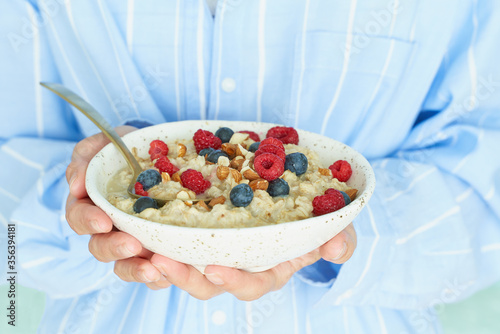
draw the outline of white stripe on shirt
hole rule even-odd
[[[338,82],[337,87],[332,100],[324,117],[321,130],[321,135],[325,134],[328,123],[332,113],[338,101],[340,94],[347,72],[349,64],[353,38],[353,32],[354,18],[356,10],[357,0],[351,0],[351,4],[349,14],[348,24],[346,36],[346,42],[344,54],[344,58],[342,71]]]
[[[473,32],[470,45],[468,50],[467,57],[469,69],[469,73],[471,82],[470,103],[469,108],[471,109],[475,108],[476,104],[477,95],[477,70],[475,61],[474,50],[474,45],[476,41],[477,32],[478,28],[477,9],[477,0],[473,0],[473,11],[472,16],[473,28]]]
[[[112,35],[109,24],[108,19],[105,14],[102,4],[102,0],[98,0],[97,2],[99,6],[100,12],[103,19],[107,34],[110,41],[117,64],[119,71],[121,77],[128,95],[130,101],[137,117],[140,118],[140,115],[136,104],[127,81],[124,71],[123,66],[118,53],[113,36]]]
[[[181,119],[181,112],[180,93],[179,60],[179,54],[180,50],[179,43],[179,37],[180,31],[179,27],[180,21],[180,10],[181,0],[176,0],[176,13],[175,17],[174,46],[174,58],[175,70],[174,68],[175,74],[175,84],[176,106],[177,120],[180,121]]]
[[[127,47],[130,54],[134,53],[133,52],[133,45],[134,13],[134,0],[128,0],[127,13],[127,20],[126,35]]]
[[[259,5],[258,30],[258,69],[257,92],[257,122],[262,122],[262,98],[264,83],[264,78],[266,65],[265,52],[265,24],[266,4],[266,0],[260,0]]]
[[[127,319],[128,319],[130,311],[134,302],[138,291],[141,285],[140,283],[136,283],[136,286],[130,298],[126,308],[123,314],[123,317],[117,331],[117,333],[121,333],[122,332],[125,325]]]
[[[50,230],[44,227],[28,223],[17,220],[13,220],[11,221],[17,225],[27,227],[33,229],[35,229],[49,234]]]
[[[143,329],[146,317],[147,316],[149,315],[149,310],[148,306],[150,305],[149,302],[150,297],[152,289],[147,289],[147,290],[143,305],[143,309],[140,322],[139,325],[139,333],[145,333]]]
[[[21,202],[21,199],[13,194],[4,189],[0,187],[0,194],[2,194],[14,201],[18,203]]]
[[[394,195],[390,197],[385,200],[387,202],[392,201],[401,196],[407,193],[418,183],[427,177],[438,169],[434,167],[416,177],[415,178],[409,185],[407,188],[394,194]]]
[[[296,104],[295,117],[294,128],[298,128],[300,109],[301,99],[301,95],[303,84],[303,80],[305,72],[305,63],[306,41],[307,21],[308,17],[310,0],[306,0],[304,14],[301,43],[302,46],[301,51],[301,67],[298,85],[297,100]]]
[[[245,314],[247,326],[247,334],[253,334],[253,330],[252,313],[253,312],[252,307],[252,303],[253,302],[249,301],[245,303]]]
[[[33,29],[33,66],[34,82],[35,104],[36,119],[37,133],[39,137],[43,137],[44,132],[43,125],[43,112],[41,96],[41,88],[40,84],[41,79],[40,58],[40,38],[39,29]],[[38,26],[36,14],[31,5],[27,3],[28,11],[34,28]]]
[[[405,243],[417,235],[426,231],[434,227],[447,218],[456,214],[460,212],[460,207],[458,206],[454,206],[454,207],[444,213],[431,221],[424,224],[413,231],[406,236],[402,238],[396,240],[396,245],[400,245]]]
[[[495,193],[495,185],[492,185],[492,186],[488,192],[484,195],[484,199],[489,201],[490,200],[494,197]]]
[[[71,314],[78,303],[79,297],[75,297],[77,298],[74,298],[68,309],[68,310],[62,319],[58,332],[58,333],[63,334],[65,333],[65,329],[67,321],[68,321]]]
[[[494,243],[496,244],[492,244],[486,245],[481,247],[481,252],[485,253],[488,252],[493,251],[500,250],[500,243]]]
[[[463,201],[469,197],[474,191],[475,190],[471,187],[468,188],[468,189],[456,197],[455,200],[458,204],[459,203]]]
[[[53,260],[54,260],[54,257],[51,257],[47,256],[38,259],[22,263],[21,262],[21,267],[25,269],[31,268],[44,264]]]
[[[206,106],[205,83],[204,58],[204,51],[203,47],[204,37],[204,5],[203,0],[198,0],[198,16],[197,39],[197,56],[198,78],[199,97],[200,105],[200,120],[206,120]]]
[[[22,155],[18,152],[12,149],[6,145],[5,145],[0,149],[18,161],[28,166],[43,172],[44,171],[44,167],[40,164],[29,159]]]
[[[290,280],[291,286],[291,291],[292,303],[293,313],[294,329],[294,333],[297,334],[299,333],[299,325],[298,323],[299,315],[297,307],[296,284],[294,277],[293,275]]]
[[[387,334],[387,328],[381,312],[380,311],[379,307],[375,308],[375,310],[377,315],[378,321],[379,319],[380,331],[377,333],[383,334]]]
[[[220,107],[221,82],[222,62],[222,56],[223,34],[223,24],[226,5],[227,0],[223,0],[221,5],[221,9],[219,15],[219,21],[218,44],[219,45],[218,52],[218,61],[217,66],[216,85],[215,89],[216,97],[214,117],[217,121],[219,115]]]

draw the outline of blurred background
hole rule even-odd
[[[458,303],[453,304],[441,305],[436,310],[436,315],[429,314],[429,316],[438,316],[441,320],[443,324],[445,334],[500,334],[500,282],[487,289],[477,293],[468,299]],[[0,333],[5,334],[29,334],[36,333],[37,327],[43,313],[45,304],[45,297],[43,293],[32,289],[17,286],[18,297],[17,302],[18,311],[16,320],[17,324],[16,328],[7,325],[6,317],[2,315],[0,323]],[[4,307],[8,289],[6,283],[0,286],[0,297],[2,309]]]

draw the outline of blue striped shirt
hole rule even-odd
[[[219,0],[213,17],[205,0],[101,0],[91,1],[32,0],[0,1],[0,98],[4,122],[0,122],[0,219],[4,241],[7,223],[16,223],[21,284],[46,292],[47,308],[40,325],[39,333],[440,333],[437,315],[443,303],[458,301],[500,279],[500,159],[497,152],[500,141],[500,43],[500,2],[492,0],[444,1],[272,0]],[[112,263],[99,263],[88,251],[88,236],[77,236],[64,219],[64,205],[68,190],[64,176],[75,142],[98,131],[87,119],[37,84],[41,81],[61,82],[89,101],[114,125],[130,123],[152,124],[190,119],[248,120],[279,123],[323,134],[349,144],[370,159],[378,182],[373,198],[354,223],[358,234],[358,246],[352,259],[339,268],[321,260],[295,274],[284,288],[253,302],[241,302],[228,293],[203,302],[174,287],[154,292],[142,284],[126,283],[115,276]]]

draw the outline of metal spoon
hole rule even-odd
[[[111,126],[98,111],[94,109],[91,105],[82,98],[70,90],[60,84],[54,83],[41,82],[40,85],[41,85],[53,92],[72,105],[92,121],[110,140],[124,157],[133,172],[133,178],[127,190],[128,194],[133,198],[140,198],[141,196],[135,194],[134,191],[137,178],[143,170],[142,168],[120,137]],[[157,203],[160,208],[162,206],[168,201],[176,200],[176,198],[165,199],[159,198],[153,198]],[[190,200],[194,202],[203,201],[207,201],[213,198],[197,196],[197,199]]]

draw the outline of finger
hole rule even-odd
[[[142,246],[140,242],[130,235],[124,232],[110,232],[103,234],[94,234],[89,241],[89,250],[94,256],[98,260],[102,262],[109,262],[132,257],[138,254],[142,251]]]
[[[71,194],[77,198],[82,198],[86,196],[85,181],[85,175],[88,163],[104,146],[110,142],[108,138],[103,133],[98,133],[79,142],[74,148],[72,156],[72,160],[68,166],[66,172],[66,176],[69,186]],[[116,128],[117,133],[122,136],[137,129],[130,126],[122,126]]]
[[[123,280],[129,282],[138,282],[145,283],[158,282],[162,276],[160,272],[152,265],[150,261],[145,259],[135,257],[133,258],[125,259],[116,261],[114,268],[115,274]]]
[[[351,222],[343,231],[336,235],[336,236],[320,247],[320,253],[323,259],[335,263],[340,264],[344,263],[351,258],[356,248],[357,244],[357,238],[355,230]]]
[[[71,228],[79,235],[101,233],[109,232],[113,228],[113,224],[110,218],[102,210],[95,206],[89,198],[78,199],[70,194],[66,203],[66,218]]]
[[[207,266],[205,273],[207,279],[217,285],[225,291],[231,293],[240,300],[245,301],[250,301],[258,299],[267,293],[282,288],[295,272],[317,261],[320,257],[319,250],[314,251],[297,258],[280,264],[275,267],[263,272],[255,273],[251,273],[232,268],[219,266]]]
[[[206,300],[223,293],[223,290],[216,286],[206,279],[206,277],[194,267],[175,261],[155,253],[151,259],[151,263],[164,275],[165,275],[168,281],[179,288],[187,292],[194,297],[202,300]]]
[[[161,275],[161,277],[158,281],[150,283],[146,283],[146,284],[150,289],[155,290],[159,290],[167,288],[171,286],[172,284],[167,280],[165,276]]]

